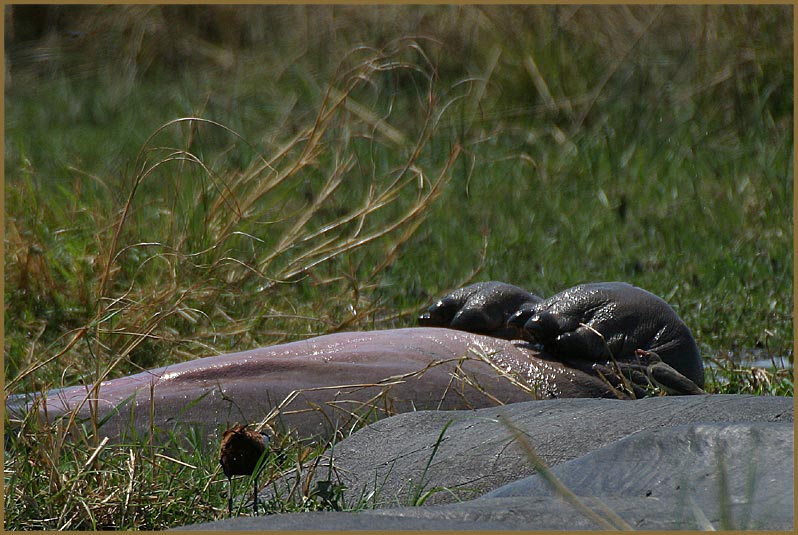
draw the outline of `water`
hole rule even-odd
[[[753,367],[760,368],[780,370],[786,370],[794,368],[791,359],[792,355],[783,356],[770,354],[766,349],[756,348],[734,351],[726,351],[714,356],[712,361],[705,362],[709,367],[716,368],[720,366],[714,360],[728,363],[729,360],[737,366],[744,368],[749,368]]]

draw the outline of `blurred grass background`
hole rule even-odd
[[[690,326],[709,363],[709,391],[792,394],[793,6],[28,6],[5,6],[5,395],[87,382],[219,352],[234,351],[340,330],[406,327],[431,300],[471,280],[504,280],[546,296],[581,282],[623,279],[665,297]],[[225,509],[215,461],[190,443],[176,462],[156,461],[151,450],[110,446],[97,457],[100,468],[87,461],[98,441],[65,446],[43,428],[19,434],[21,457],[6,463],[6,528],[92,529],[103,528],[155,529],[214,518]],[[780,361],[780,366],[750,368],[753,361]]]
[[[393,6],[6,6],[5,241],[5,356],[7,381],[44,357],[60,353],[78,329],[90,327],[72,348],[38,371],[38,378],[77,380],[124,351],[115,374],[217,351],[237,350],[335,330],[410,325],[421,306],[472,277],[510,281],[545,296],[585,281],[626,280],[665,297],[687,321],[708,358],[758,351],[792,359],[792,15],[790,6]],[[439,175],[446,183],[439,197],[424,204],[423,222],[407,223],[376,242],[336,255],[307,270],[297,243],[277,254],[278,243],[334,175],[342,183],[302,225],[309,234],[363,206],[370,187],[385,190],[393,180],[408,180],[389,205],[369,218],[370,228],[386,227],[428,192]],[[269,173],[287,175],[274,190],[255,192]],[[225,127],[194,121],[162,126],[179,117],[200,117]],[[329,239],[340,242],[357,232],[348,227]],[[336,108],[336,95],[349,96]]]

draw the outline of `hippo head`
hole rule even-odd
[[[532,306],[542,301],[542,299],[514,285],[495,281],[472,284],[448,294],[429,307],[418,319],[419,325],[427,327],[446,327],[481,334],[485,334],[499,338],[511,339],[517,337],[518,329],[514,327],[508,328],[507,321],[518,310]]]
[[[704,383],[704,370],[697,345],[689,329],[677,314],[664,300],[645,290],[622,282],[581,284],[566,290],[538,303],[518,311],[508,320],[508,324],[523,331],[525,339],[541,344],[546,352],[559,359],[584,359],[598,362],[612,359],[621,362],[634,360],[641,350],[654,353],[665,363],[701,387]]]

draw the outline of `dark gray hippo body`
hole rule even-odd
[[[690,332],[665,302],[638,288],[619,283],[580,286],[544,300],[514,286],[492,282],[468,286],[441,299],[420,318],[422,325],[460,328],[418,328],[330,334],[303,341],[201,359],[152,370],[102,383],[96,398],[86,386],[50,391],[44,399],[36,396],[11,396],[5,406],[13,418],[37,402],[42,416],[52,420],[74,411],[81,420],[89,417],[92,403],[96,405],[103,434],[116,437],[131,431],[145,433],[152,428],[164,430],[182,426],[198,426],[207,434],[237,422],[260,422],[278,405],[281,409],[272,423],[306,436],[329,436],[332,432],[352,427],[361,419],[415,410],[479,408],[539,398],[574,397],[624,397],[646,393],[639,388],[656,375],[671,393],[701,393],[696,384],[703,384],[703,367]],[[600,331],[622,369],[610,369],[603,346],[590,339],[594,330]],[[621,372],[631,378],[636,388],[621,388]],[[661,358],[644,356],[637,350],[662,352]]]
[[[521,326],[528,339],[539,343],[558,360],[575,359],[631,361],[637,357],[639,350],[655,353],[660,359],[700,387],[704,386],[704,369],[697,345],[689,329],[671,307],[659,297],[643,289],[621,282],[584,284],[568,289],[537,304],[520,309],[509,320],[510,325]]]
[[[517,311],[531,307],[543,301],[543,299],[516,286],[496,281],[489,281],[472,284],[448,294],[429,307],[418,319],[421,326],[434,326],[445,327],[507,339],[517,338],[518,330],[508,324],[508,320]]]
[[[517,338],[538,344],[542,354],[570,367],[594,374],[613,375],[613,369],[621,371],[636,384],[635,395],[643,395],[645,384],[651,383],[672,394],[698,394],[704,384],[704,368],[697,345],[689,329],[671,307],[659,297],[643,289],[621,282],[582,284],[543,300],[516,287],[496,282],[474,284],[453,292],[435,303],[419,318],[420,324],[453,328],[510,339]],[[503,326],[497,322],[497,318],[506,318]],[[524,302],[523,294],[531,297]]]
[[[152,424],[161,431],[187,425],[198,426],[206,433],[213,433],[236,422],[258,422],[295,391],[302,391],[282,408],[277,422],[303,436],[329,436],[333,430],[354,426],[357,417],[371,411],[380,416],[414,410],[479,408],[533,399],[560,397],[615,397],[610,387],[595,376],[543,357],[527,344],[447,329],[431,327],[331,334],[306,340],[224,355],[202,358],[101,383],[97,400],[99,420],[111,415],[100,432],[114,438],[132,430],[145,434]],[[76,408],[79,419],[90,417],[87,388],[79,386],[50,391],[45,399],[47,419],[54,420]],[[6,404],[12,418],[34,401],[33,397],[11,397]],[[516,377],[533,388],[532,394],[495,370],[511,370]],[[457,376],[474,381],[487,395]]]

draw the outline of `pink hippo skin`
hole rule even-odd
[[[100,386],[97,406],[100,420],[111,414],[100,430],[102,435],[118,438],[133,430],[145,437],[152,427],[162,431],[197,425],[203,433],[212,434],[235,423],[257,423],[295,391],[301,392],[283,407],[271,425],[296,432],[300,437],[329,436],[334,430],[350,428],[356,421],[353,415],[367,413],[364,403],[385,391],[385,395],[373,404],[378,416],[415,410],[481,408],[506,403],[553,397],[614,397],[612,390],[596,376],[546,358],[528,344],[449,329],[425,327],[378,331],[338,333],[254,350],[202,358],[104,382]],[[50,391],[39,403],[40,414],[51,422],[78,407],[78,419],[88,418],[87,387],[79,386]],[[34,397],[12,396],[6,403],[12,421]],[[496,368],[510,372],[533,389],[534,394],[501,375]],[[461,380],[465,375],[479,385],[488,395]],[[156,443],[166,435],[156,434]],[[484,355],[492,365],[476,356]]]

